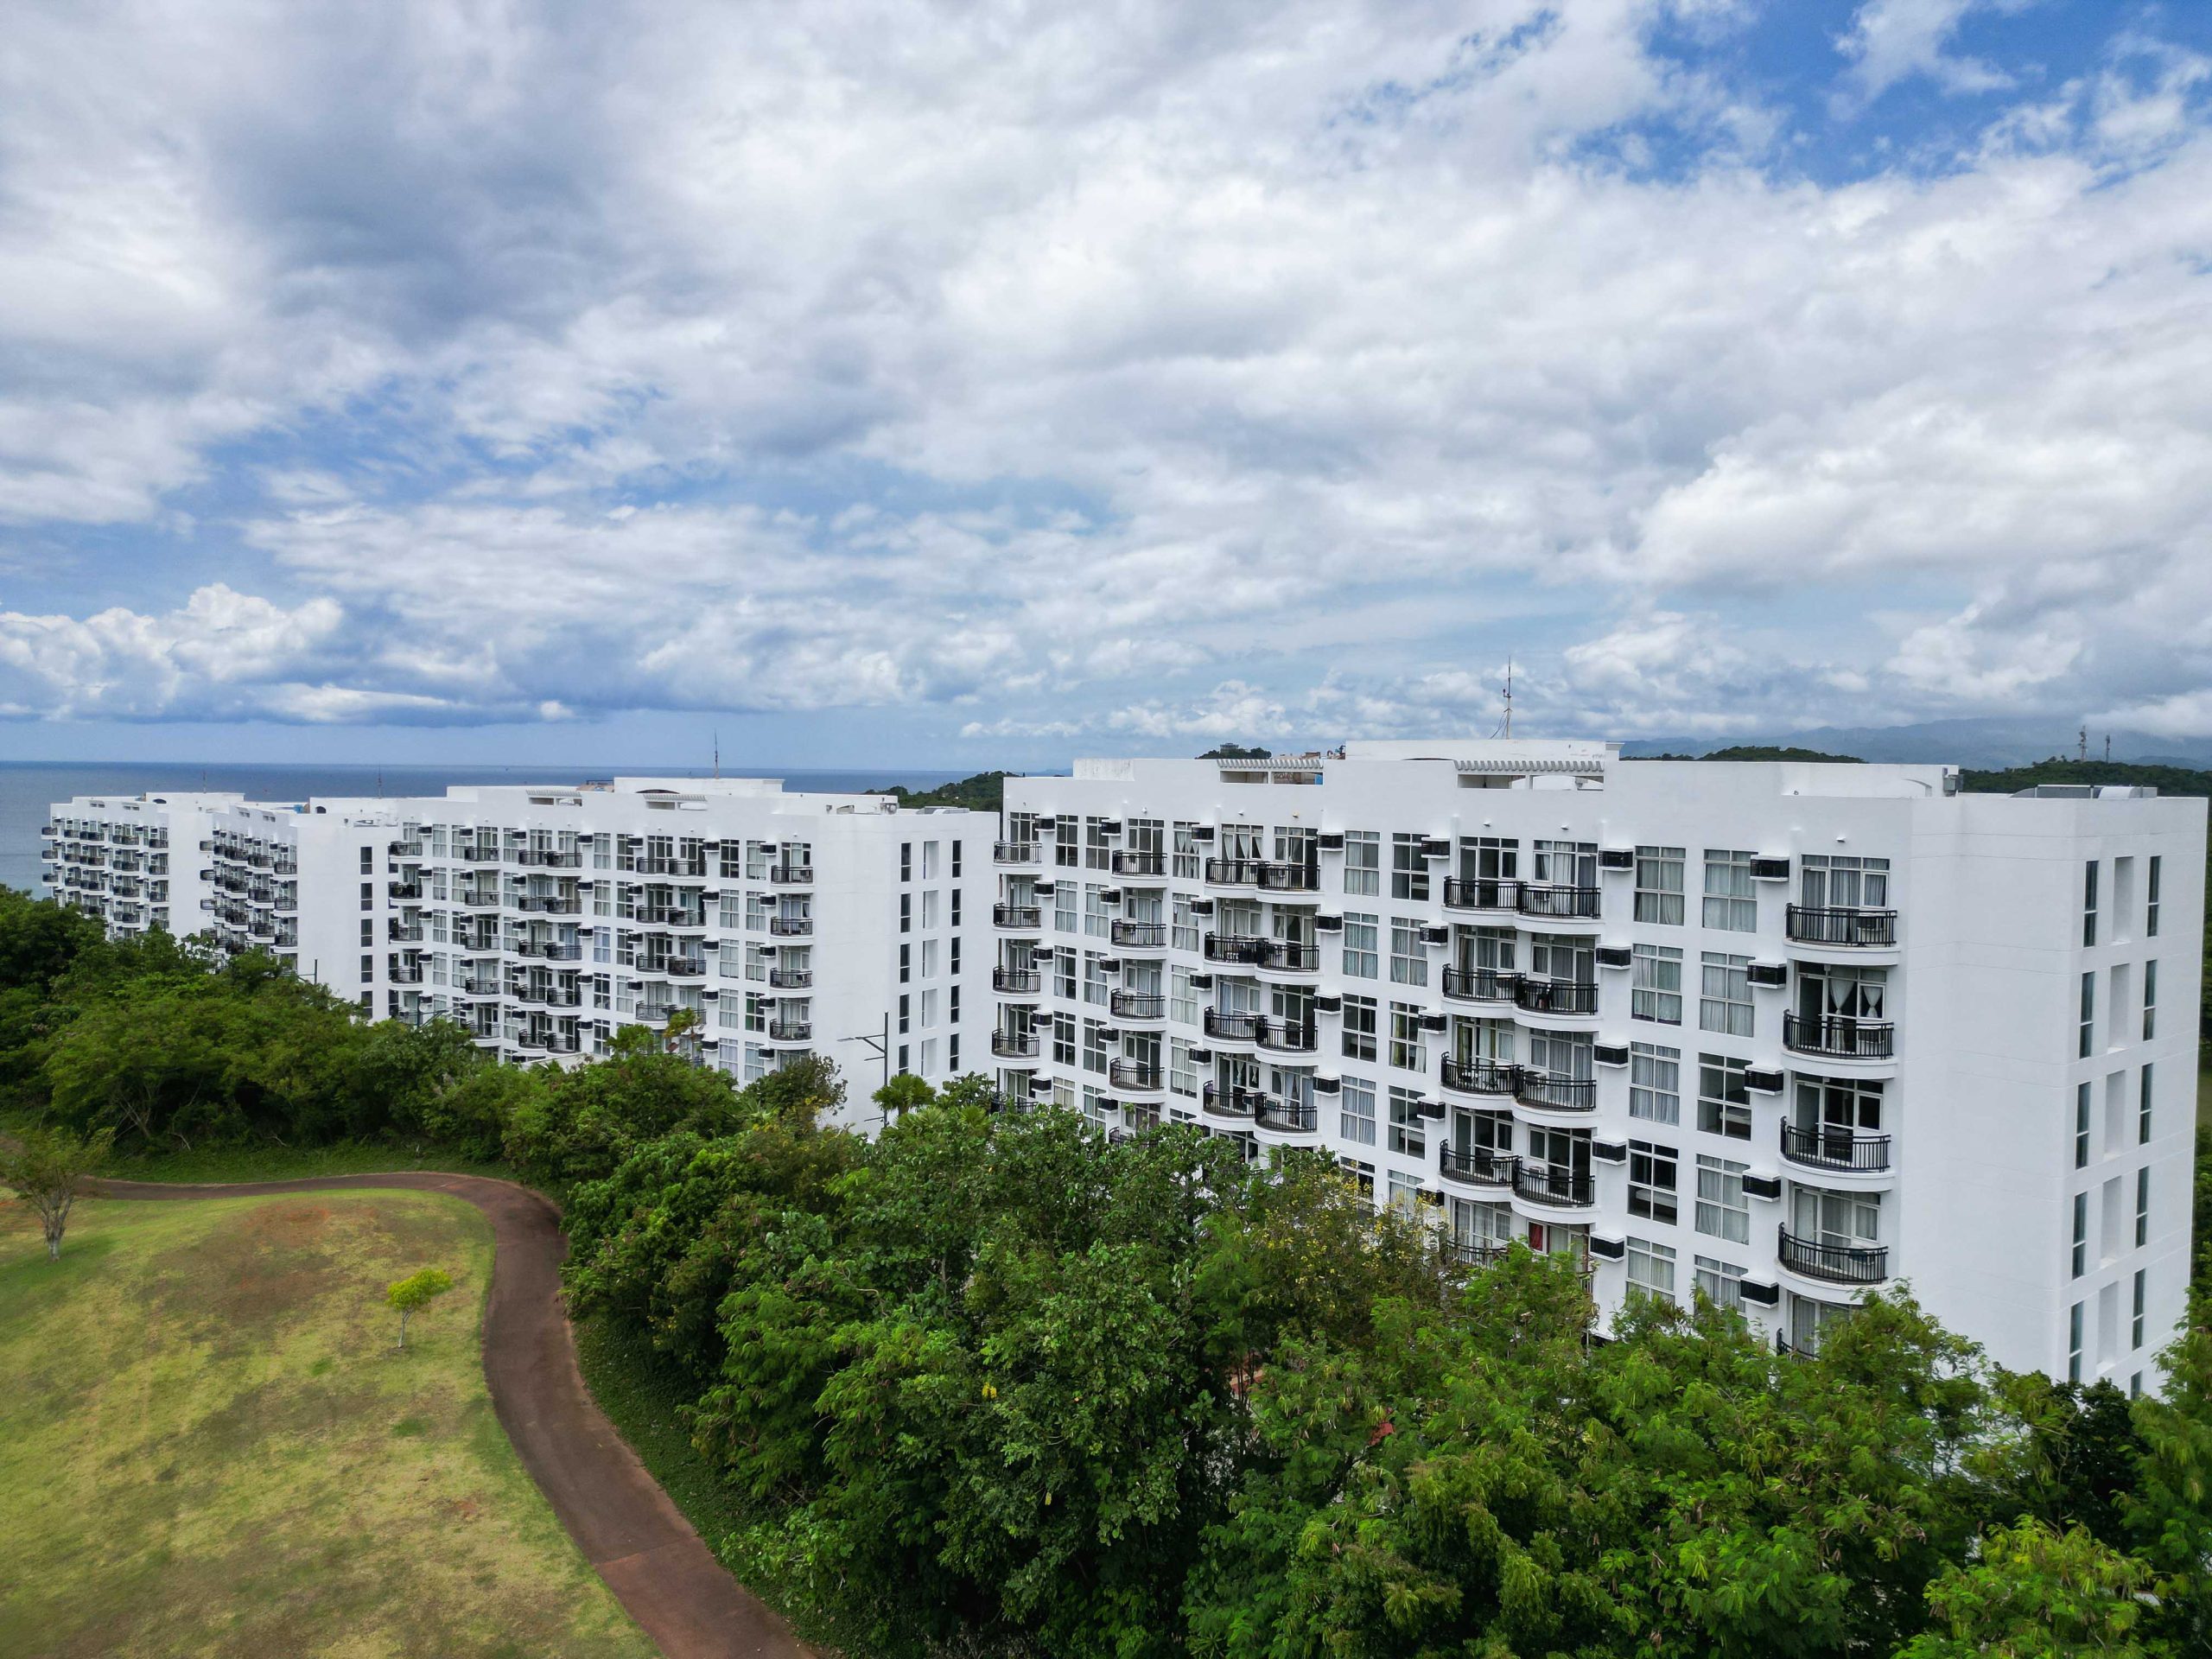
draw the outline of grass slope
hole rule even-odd
[[[322,1193],[188,1202],[89,1201],[80,1205],[60,1264],[49,1264],[26,1207],[0,1205],[0,1652],[24,1659],[101,1655],[537,1656],[645,1659],[655,1652],[576,1551],[516,1459],[487,1397],[477,1343],[493,1253],[489,1224],[461,1202],[423,1193]],[[408,1352],[396,1352],[384,1285],[428,1264],[451,1271],[458,1288],[413,1320]]]

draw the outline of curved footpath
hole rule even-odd
[[[493,1408],[521,1459],[579,1548],[627,1611],[670,1659],[814,1659],[782,1619],[734,1581],[594,1403],[580,1373],[571,1331],[559,1297],[559,1270],[567,1246],[553,1203],[528,1187],[488,1178],[422,1171],[205,1185],[88,1180],[88,1194],[122,1198],[206,1198],[353,1188],[424,1190],[461,1198],[486,1215],[495,1232],[495,1256],[484,1323],[484,1367]]]

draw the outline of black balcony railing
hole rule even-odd
[[[1164,1086],[1162,1069],[1159,1064],[1127,1059],[1116,1059],[1109,1064],[1109,1075],[1110,1084],[1117,1090],[1156,1090]]]
[[[1311,1102],[1298,1102],[1274,1096],[1262,1096],[1256,1107],[1254,1118],[1258,1128],[1281,1134],[1313,1135],[1319,1132],[1319,1116],[1317,1107]]]
[[[1166,1014],[1166,998],[1159,993],[1116,990],[1109,995],[1109,1009],[1114,1017],[1128,1020],[1152,1020],[1164,1019]]]
[[[1002,994],[1033,996],[1039,993],[1041,987],[1041,975],[1036,969],[1013,969],[1001,967],[994,969],[992,979],[994,991]]]
[[[1594,887],[1523,882],[1519,887],[1516,906],[1519,913],[1532,917],[1559,919],[1598,919],[1599,913],[1599,889]]]
[[[1217,886],[1256,886],[1260,880],[1261,861],[1256,860],[1219,858],[1205,860],[1204,876],[1207,884]]]
[[[1446,967],[1443,973],[1442,992],[1449,999],[1478,1001],[1509,1001],[1514,1000],[1518,976],[1511,972],[1486,968]]]
[[[807,1020],[780,1020],[771,1022],[767,1033],[772,1042],[798,1042],[810,1040],[811,1034],[811,1023]]]
[[[768,982],[772,988],[786,989],[800,989],[811,988],[813,977],[810,969],[772,969],[768,973]]]
[[[1264,969],[1293,972],[1318,972],[1320,965],[1320,952],[1318,944],[1284,938],[1268,938],[1260,941],[1254,964]]]
[[[1594,1183],[1591,1174],[1540,1162],[1516,1160],[1513,1173],[1513,1185],[1516,1195],[1529,1201],[1556,1205],[1582,1207],[1594,1203]]]
[[[1282,1052],[1312,1052],[1319,1046],[1315,1023],[1309,1018],[1302,1021],[1268,1017],[1256,1021],[1255,1039],[1260,1047]]]
[[[1253,965],[1260,962],[1262,949],[1269,942],[1255,938],[1224,935],[1210,932],[1204,936],[1203,954],[1207,961],[1235,964]]]
[[[1516,1068],[1514,1089],[1515,1097],[1526,1105],[1553,1110],[1584,1111],[1595,1109],[1595,1080],[1560,1077],[1527,1068]]]
[[[1890,1168],[1890,1136],[1858,1135],[1847,1128],[1827,1126],[1805,1128],[1786,1122],[1781,1126],[1781,1150],[1783,1157],[1800,1165],[1853,1173],[1878,1173]]]
[[[994,1031],[991,1040],[992,1053],[996,1057],[1006,1058],[1036,1058],[1039,1053],[1039,1039],[1036,1032],[1014,1033],[1000,1030]]]
[[[1015,842],[1001,841],[994,843],[994,862],[1003,865],[1025,865],[1036,862],[1039,855],[1037,845],[1033,842]]]
[[[769,919],[769,931],[772,936],[785,937],[809,937],[812,931],[812,921],[810,917],[778,916]]]
[[[1126,850],[1112,853],[1110,863],[1113,873],[1117,875],[1135,878],[1164,876],[1166,872],[1165,854],[1156,850]]]
[[[667,958],[660,969],[671,977],[685,978],[702,977],[706,971],[706,963],[702,958]]]
[[[1780,1264],[1796,1273],[1838,1283],[1864,1285],[1878,1283],[1887,1277],[1886,1246],[1827,1244],[1796,1236],[1783,1225],[1777,1227],[1777,1253]]]
[[[1251,1119],[1264,1097],[1256,1092],[1240,1089],[1224,1089],[1212,1083],[1206,1083],[1202,1091],[1202,1106],[1205,1112],[1214,1116],[1237,1119]]]
[[[1039,906],[1032,905],[998,904],[994,906],[994,924],[1000,928],[1026,931],[1039,931],[1041,925],[1041,912]]]
[[[1459,1265],[1478,1268],[1491,1266],[1503,1259],[1510,1249],[1510,1243],[1497,1241],[1471,1241],[1446,1238],[1440,1241],[1440,1247],[1447,1259]]]
[[[1492,878],[1447,878],[1444,884],[1444,903],[1446,908],[1494,911],[1509,911],[1515,908],[1520,884],[1516,880]]]
[[[1261,862],[1258,867],[1258,883],[1263,890],[1276,892],[1315,893],[1319,890],[1319,875],[1317,864],[1310,862],[1277,861]]]
[[[1114,919],[1110,925],[1109,934],[1112,944],[1121,947],[1142,950],[1162,949],[1167,944],[1167,926],[1160,921]]]
[[[1598,988],[1595,982],[1549,979],[1524,975],[1516,981],[1513,995],[1516,1007],[1525,1012],[1556,1015],[1591,1015],[1598,1012]]]
[[[1239,1013],[1208,1008],[1204,1011],[1202,1024],[1205,1035],[1221,1040],[1247,1042],[1256,1040],[1261,1016],[1254,1013]]]
[[[1441,1080],[1444,1088],[1462,1092],[1491,1095],[1509,1095],[1515,1091],[1518,1072],[1513,1065],[1483,1059],[1460,1061],[1447,1058],[1442,1062]]]
[[[1793,1012],[1784,1014],[1783,1046],[1794,1052],[1827,1058],[1885,1059],[1894,1055],[1894,1023],[1840,1014],[1806,1016]]]
[[[1837,906],[1806,906],[1791,905],[1786,912],[1786,934],[1790,941],[1825,946],[1891,948],[1896,945],[1897,913],[1894,910]]]
[[[1517,1160],[1510,1154],[1501,1154],[1483,1147],[1458,1148],[1446,1143],[1440,1150],[1440,1173],[1446,1179],[1460,1184],[1510,1187],[1514,1182]]]
[[[811,865],[783,864],[772,867],[768,877],[772,884],[789,885],[801,885],[811,883],[816,877]]]

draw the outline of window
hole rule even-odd
[[[1716,1306],[1741,1310],[1743,1305],[1742,1287],[1744,1271],[1740,1266],[1701,1255],[1694,1256],[1695,1288]]]
[[[1172,827],[1172,872],[1179,879],[1197,880],[1200,874],[1200,856],[1192,831],[1196,826],[1192,823],[1178,821]]]
[[[373,849],[364,845],[359,850],[359,873],[365,875],[373,874]]]
[[[2153,1085],[2153,1066],[2149,1063],[2141,1067],[2139,1093],[2139,1144],[2147,1144],[2152,1137]]]
[[[1373,1061],[1377,1056],[1377,1003],[1374,998],[1348,995],[1344,998],[1341,1025],[1343,1053],[1346,1058]]]
[[[1392,938],[1391,982],[1399,984],[1424,985],[1427,982],[1427,950],[1421,936],[1421,925],[1419,921],[1404,918],[1392,918]]]
[[[1374,1192],[1374,1168],[1372,1165],[1354,1160],[1344,1159],[1339,1160],[1338,1166],[1345,1174],[1361,1197],[1372,1202]]]
[[[957,880],[963,874],[963,842],[957,839],[950,842],[950,875]]]
[[[1754,1011],[1748,977],[1749,957],[1705,951],[1701,956],[1700,1029],[1725,1034],[1746,1037],[1754,1035]]]
[[[1373,979],[1378,977],[1378,918],[1371,913],[1346,912],[1344,922],[1343,971],[1346,976]]]
[[[2152,855],[2148,861],[2146,896],[2145,935],[2151,938],[2158,937],[2159,918],[2162,859],[2160,855]]]
[[[1678,948],[1637,944],[1633,947],[1631,1018],[1671,1024],[1681,1023],[1681,950]]]
[[[1170,1020],[1175,1023],[1192,1026],[1198,1025],[1200,1020],[1197,992],[1192,982],[1191,970],[1179,965],[1171,969],[1168,1011]]]
[[[1675,1300],[1675,1251],[1670,1247],[1630,1236],[1626,1244],[1627,1278],[1631,1293],[1669,1302]]]
[[[1374,1084],[1362,1079],[1345,1078],[1340,1086],[1339,1137],[1350,1143],[1371,1147],[1376,1143],[1376,1100]]]
[[[2149,1226],[2151,1170],[2146,1165],[2137,1171],[2134,1246],[2141,1249],[2147,1243]]]
[[[1425,1050],[1421,1042],[1421,1012],[1417,1006],[1393,1001],[1389,1005],[1391,1033],[1389,1052],[1389,1065],[1402,1069],[1425,1071],[1427,1065]]]
[[[1053,927],[1056,931],[1071,934],[1077,931],[1077,914],[1078,895],[1077,884],[1066,878],[1059,878],[1053,885]]]
[[[2096,860],[2089,860],[2085,866],[2083,893],[2083,946],[2092,946],[2096,944],[2099,898],[2099,865]]]
[[[1628,1208],[1631,1215],[1672,1224],[1677,1218],[1678,1154],[1674,1148],[1633,1139],[1629,1143],[1629,1181]]]
[[[1085,935],[1098,938],[1108,938],[1109,918],[1103,897],[1103,889],[1100,886],[1085,883],[1083,893],[1083,931]]]
[[[1694,1224],[1697,1232],[1739,1243],[1749,1242],[1749,1211],[1743,1181],[1748,1165],[1700,1154],[1696,1160],[1697,1186]]]
[[[1429,895],[1427,868],[1423,851],[1423,837],[1417,834],[1398,833],[1392,836],[1391,896],[1396,899],[1426,900]]]
[[[1402,1215],[1409,1216],[1414,1213],[1414,1206],[1423,1200],[1424,1196],[1419,1178],[1394,1170],[1388,1172],[1388,1203],[1389,1207]]]
[[[1643,924],[1681,925],[1684,919],[1684,879],[1685,849],[1678,847],[1638,846],[1635,851],[1634,920]]]
[[[1055,950],[1052,957],[1053,986],[1053,995],[1063,999],[1073,1000],[1077,995],[1077,953],[1071,950],[1063,949]]]
[[[1191,907],[1192,900],[1188,896],[1178,894],[1173,899],[1171,919],[1171,944],[1176,950],[1195,952],[1201,949],[1200,931]]]
[[[2090,1155],[2092,1101],[2092,1085],[2088,1081],[2078,1084],[2074,1138],[2074,1166],[2076,1169],[2086,1167]]]
[[[2093,1052],[2095,995],[2094,991],[2095,974],[2092,971],[2082,974],[2081,982],[2077,1058],[2088,1058]]]
[[[1719,850],[1706,849],[1702,924],[1709,929],[1749,932],[1757,931],[1757,901],[1751,871],[1753,853],[1743,850]]]
[[[1703,1054],[1700,1056],[1699,1127],[1703,1132],[1749,1140],[1752,1129],[1745,1062],[1731,1058]]]
[[[1879,909],[1887,906],[1888,859],[1853,855],[1808,855],[1800,859],[1802,905],[1809,909]]]
[[[2153,960],[2145,963],[2142,1023],[2142,1039],[2146,1041],[2154,1038],[2156,1025],[2157,982],[2158,961]]]
[[[1196,1069],[1191,1055],[1191,1045],[1186,1039],[1177,1037],[1169,1040],[1168,1087],[1171,1092],[1187,1096],[1196,1096],[1198,1092]]]
[[[1108,1042],[1107,1027],[1103,1021],[1087,1019],[1083,1021],[1083,1051],[1082,1064],[1084,1070],[1096,1073],[1104,1073],[1108,1068]]]
[[[912,880],[912,843],[902,842],[899,849],[899,879],[903,883]]]
[[[1344,892],[1351,896],[1379,896],[1379,833],[1372,831],[1347,831],[1344,836]]]
[[[2138,1351],[2144,1345],[2146,1299],[2146,1270],[2139,1268],[2133,1273],[2131,1338],[2131,1347]]]
[[[1074,1018],[1071,1014],[1059,1014],[1053,1018],[1052,1059],[1056,1065],[1072,1066],[1076,1064],[1077,1055]]]
[[[2071,1277],[2079,1278],[2085,1273],[2087,1262],[2088,1229],[2088,1193],[2077,1192],[2072,1201],[2072,1237],[2070,1263]]]
[[[2077,1302],[2071,1306],[2069,1315],[2068,1376],[2069,1382],[2078,1383],[2082,1381],[2084,1325],[2084,1304]]]
[[[1679,1091],[1680,1052],[1674,1048],[1637,1043],[1630,1045],[1630,1116],[1667,1125],[1678,1124],[1680,1116]]]
[[[912,1002],[911,995],[903,993],[898,997],[897,1010],[897,1027],[901,1035],[908,1033],[911,1028]]]
[[[1389,1091],[1389,1130],[1388,1146],[1391,1152],[1417,1158],[1426,1156],[1426,1121],[1420,1112],[1421,1100],[1417,1091],[1393,1085]]]

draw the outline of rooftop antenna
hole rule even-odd
[[[718,728],[713,734],[713,779],[718,782],[720,777]]]
[[[2108,732],[2104,737],[2104,760],[2108,764],[2111,760],[2111,738]]]
[[[2077,760],[2086,762],[2087,755],[2087,743],[2086,723],[2079,730]]]
[[[1503,734],[1503,737],[1510,740],[1511,735],[1513,699],[1512,684],[1512,660],[1509,655],[1505,673],[1503,700],[1504,707]]]

